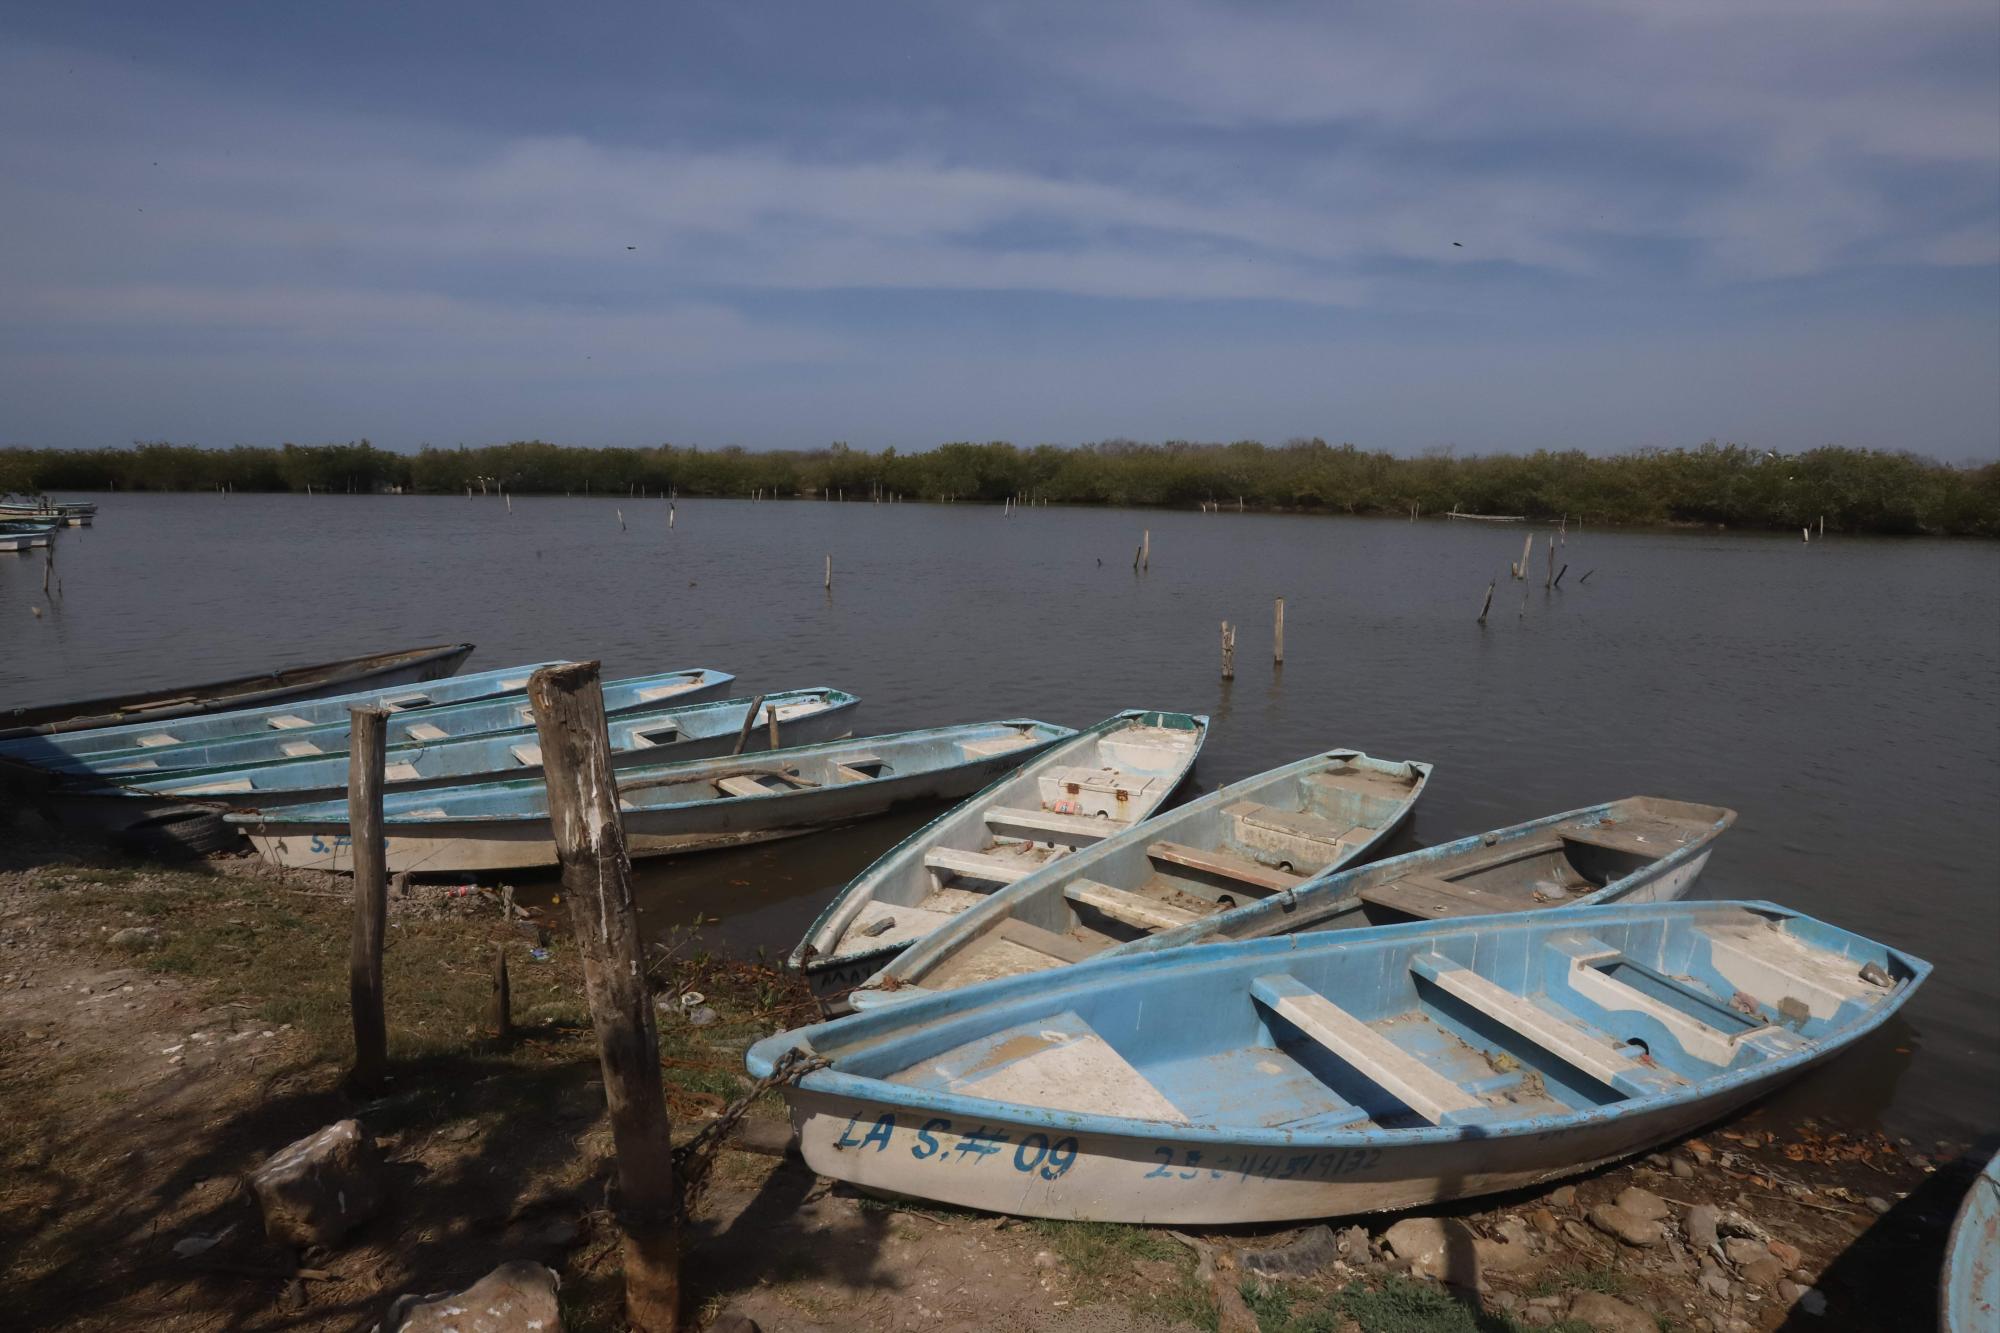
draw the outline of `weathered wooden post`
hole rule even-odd
[[[1497,581],[1490,581],[1482,607],[1476,622],[1483,626],[1486,622]]]
[[[1235,674],[1234,664],[1235,634],[1228,621],[1222,621],[1221,626],[1221,678],[1225,680],[1233,680]]]
[[[350,846],[355,911],[350,954],[350,998],[355,1046],[352,1082],[363,1088],[381,1084],[387,1065],[382,955],[385,931],[387,882],[382,790],[385,762],[387,710],[369,707],[351,708],[348,795]]]
[[[825,556],[825,566],[824,585],[825,589],[830,591],[832,582],[831,559],[830,553]]]
[[[1518,579],[1525,580],[1532,552],[1532,531],[1524,536],[1524,544],[1522,556],[1520,562],[1514,569],[1514,576]]]
[[[622,508],[614,510],[617,517],[621,531],[626,531],[627,527],[622,514]]]
[[[1555,539],[1552,533],[1547,540],[1547,568],[1545,576],[1545,589],[1552,587],[1555,573]]]
[[[781,749],[780,738],[780,722],[776,705],[765,708],[768,728],[768,749],[774,751]]]
[[[505,946],[496,943],[494,957],[491,1025],[497,1038],[504,1040],[512,1036],[510,983],[508,973]]]
[[[658,1041],[619,810],[597,661],[541,668],[529,679],[529,694],[543,756],[551,824],[595,1028],[616,1160],[619,1195],[616,1221],[622,1233],[627,1319],[640,1333],[666,1333],[679,1327],[679,1200],[671,1147],[671,1125],[663,1097]]]
[[[511,492],[505,494],[507,512],[511,514],[512,510],[511,501]]]
[[[1284,660],[1285,605],[1283,597],[1275,599],[1274,616],[1274,665],[1282,666]]]
[[[758,711],[762,706],[766,696],[760,693],[755,698],[739,730],[739,734],[731,751],[732,755],[739,755],[744,752],[748,737],[754,725]]]
[[[1143,530],[1141,549],[1141,563],[1142,571],[1148,571],[1150,564],[1150,528]]]

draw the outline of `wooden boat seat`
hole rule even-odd
[[[871,781],[882,775],[889,767],[880,756],[870,753],[851,755],[836,765],[836,772],[841,780],[850,782]]]
[[[1069,901],[1087,906],[1118,921],[1149,931],[1176,927],[1200,919],[1196,913],[1089,879],[1077,879],[1064,886],[1064,895]]]
[[[288,757],[297,758],[320,755],[324,753],[321,748],[309,741],[300,740],[280,743],[279,749]]]
[[[1564,840],[1615,852],[1638,855],[1651,859],[1662,857],[1691,841],[1694,833],[1685,826],[1662,820],[1629,819],[1619,821],[1564,826],[1558,830],[1558,836]]]
[[[912,942],[952,922],[952,913],[872,901],[863,906],[842,936],[839,947],[841,952],[875,948],[898,943]]]
[[[1147,851],[1149,857],[1249,885],[1271,893],[1288,891],[1304,881],[1306,877],[1285,872],[1227,852],[1200,849],[1166,841],[1149,844]]]
[[[1308,812],[1287,810],[1244,800],[1227,807],[1224,812],[1245,823],[1315,841],[1334,843],[1342,842],[1358,827],[1350,823],[1342,824]]]
[[[1670,1086],[1686,1082],[1667,1070],[1643,1064],[1627,1047],[1588,1032],[1574,1020],[1561,1017],[1442,955],[1432,953],[1413,959],[1412,970],[1449,994],[1607,1086],[1627,1091],[1654,1091],[1662,1076]]]
[[[922,861],[927,869],[958,877],[982,880],[1004,885],[1014,883],[1040,869],[1039,864],[981,853],[940,846],[927,850]]]
[[[141,748],[151,748],[181,744],[180,740],[171,734],[162,732],[139,736],[136,740],[137,746]]]
[[[764,777],[758,775],[738,774],[718,779],[714,785],[728,796],[747,797],[774,795],[774,789],[766,784]]]
[[[431,723],[419,722],[408,728],[406,735],[409,740],[432,742],[448,739],[449,733]]]
[[[267,717],[266,722],[269,728],[282,730],[307,728],[313,725],[307,719],[291,714],[278,714]]]
[[[415,781],[424,777],[414,764],[406,762],[387,764],[384,771],[385,780],[392,782],[401,781]]]
[[[1503,894],[1426,875],[1412,873],[1386,883],[1363,888],[1357,895],[1362,901],[1422,919],[1491,914],[1525,910],[1538,906],[1532,899]]]
[[[1450,1118],[1488,1109],[1476,1097],[1291,975],[1280,973],[1255,978],[1251,988],[1254,998],[1432,1124],[1446,1124]]]
[[[1730,1025],[1727,1030],[1704,1021],[1689,1012],[1610,975],[1600,965],[1625,961],[1622,953],[1593,936],[1577,934],[1551,938],[1549,945],[1568,958],[1567,983],[1578,995],[1608,1012],[1639,1012],[1658,1022],[1689,1055],[1724,1069],[1733,1062],[1743,1038],[1769,1031],[1769,1026],[1754,1018],[1719,1009],[1711,998],[1689,991],[1690,998],[1715,1010],[1717,1018]],[[1669,979],[1658,979],[1671,990],[1688,990]]]
[[[636,697],[642,702],[650,702],[675,695],[696,687],[701,682],[696,679],[685,679],[642,688],[636,691]]]
[[[541,765],[542,761],[541,747],[536,743],[522,743],[510,747],[510,753],[521,766],[532,767]]]
[[[958,746],[968,761],[1004,754],[1024,747],[1033,743],[1032,737],[1018,733],[974,741],[961,741]]]
[[[992,806],[983,813],[984,822],[993,830],[1025,830],[1032,840],[1060,842],[1074,847],[1092,844],[1129,826],[1115,819],[1060,814],[1044,810]]]
[[[996,925],[988,934],[1005,941],[1041,953],[1065,963],[1081,962],[1093,956],[1096,951],[1089,946],[1065,936],[1009,916]]]

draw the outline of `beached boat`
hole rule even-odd
[[[1366,856],[1406,819],[1427,785],[1432,766],[1419,762],[1384,760],[1344,748],[1312,756],[1228,786],[1056,862],[931,929],[850,997],[855,1006],[900,999],[909,986],[946,990],[1005,975],[1063,967],[1150,932],[1181,926],[1242,905],[1296,892],[1319,876]]]
[[[1130,828],[1149,817],[1180,784],[1195,761],[1207,731],[1206,716],[1130,709],[1119,713],[1008,774],[903,840],[847,885],[824,910],[786,962],[823,997],[838,995],[876,972],[911,943],[1049,863]]]
[[[783,838],[878,815],[902,805],[961,797],[1075,731],[1029,719],[925,729],[738,756],[629,769],[618,779],[625,845],[631,857],[689,852]],[[515,869],[556,863],[542,780],[496,781],[384,798],[388,864],[391,871],[444,872]],[[281,865],[347,871],[351,866],[345,802],[229,814],[266,859]]]
[[[843,691],[823,687],[745,698],[610,715],[608,725],[614,769],[729,754],[741,738],[745,753],[767,750],[774,731],[782,745],[805,745],[842,737],[858,698]],[[118,782],[122,790],[267,808],[347,798],[349,757],[344,753],[328,758],[302,758],[238,768],[206,769]],[[406,740],[387,749],[383,790],[388,794],[502,779],[541,777],[544,769],[531,720],[508,730],[444,741]]]
[[[1949,1235],[1941,1283],[1940,1333],[1989,1333],[2000,1328],[2000,1154],[1990,1158],[1964,1198]]]
[[[537,666],[530,664],[408,688],[364,692],[300,705],[288,703],[271,709],[195,719],[165,727],[150,725],[121,729],[118,736],[83,733],[0,744],[0,757],[18,757],[58,773],[104,777],[133,774],[152,776],[221,770],[346,752],[351,707],[367,703],[388,709],[387,743],[437,742],[533,726],[524,688]],[[695,701],[724,691],[735,678],[726,672],[696,667],[625,679],[607,686],[607,710],[626,711]]]
[[[1850,1046],[1897,1011],[1931,969],[1921,960],[1768,903],[1705,902],[1571,908],[1192,947],[1101,959],[1052,973],[1015,976],[763,1039],[747,1055],[749,1071],[762,1077],[792,1050],[830,1062],[782,1089],[810,1169],[865,1188],[987,1210],[1053,1218],[1203,1226],[1322,1218],[1412,1207],[1534,1185],[1653,1148],[1716,1120]]]
[[[471,643],[456,643],[353,658],[310,666],[285,668],[217,682],[55,704],[0,709],[0,737],[19,737],[104,729],[110,731],[162,721],[255,707],[282,701],[311,700],[365,686],[372,689],[449,677],[474,649]],[[18,758],[34,759],[10,746],[1,748]]]

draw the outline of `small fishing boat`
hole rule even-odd
[[[1009,720],[881,735],[739,756],[627,769],[618,782],[626,851],[635,857],[690,852],[784,838],[878,815],[905,804],[959,798],[1075,732],[1034,720]],[[515,869],[556,864],[543,781],[538,779],[491,782],[385,797],[384,820],[389,870],[425,873]],[[351,870],[346,804],[330,803],[230,813],[263,856],[277,865]]]
[[[872,975],[912,942],[950,923],[954,917],[1051,862],[1124,831],[1147,819],[1182,781],[1195,762],[1208,728],[1205,716],[1128,709],[1011,772],[903,840],[852,881],[828,905],[787,960],[787,968],[803,974],[817,995],[830,998]]]
[[[1924,961],[1769,903],[1703,902],[1570,908],[1200,946],[1114,957],[941,993],[764,1039],[749,1050],[747,1068],[764,1077],[792,1052],[827,1062],[783,1088],[804,1160],[813,1171],[872,1190],[1012,1214],[1064,1219],[1203,1226],[1302,1220],[1415,1207],[1533,1185],[1651,1149],[1719,1118],[1846,1049],[1898,1011],[1931,969]]]
[[[457,643],[358,657],[304,667],[291,667],[205,684],[97,698],[76,702],[0,709],[0,737],[47,735],[95,729],[112,729],[254,707],[281,701],[311,700],[365,686],[376,689],[399,684],[430,681],[450,676],[474,649],[471,643]],[[1,746],[18,758],[34,758]]]
[[[1430,764],[1379,759],[1344,748],[1325,752],[1243,780],[1052,863],[927,932],[849,997],[855,1007],[900,1000],[910,986],[945,990],[1013,974],[1064,967],[1154,931],[1177,928],[1246,904],[1295,893],[1325,873],[1366,856],[1406,820],[1430,778]]]
[[[13,519],[47,519],[57,524],[75,527],[90,526],[96,512],[96,505],[91,503],[59,503],[42,500],[21,502],[0,502],[0,520]]]
[[[821,687],[663,709],[612,714],[607,720],[614,767],[621,768],[727,754],[740,742],[747,753],[772,748],[771,739],[798,746],[840,737],[858,698],[843,691]],[[532,721],[507,730],[443,741],[406,740],[387,748],[383,791],[390,794],[501,779],[540,777],[544,771]],[[343,753],[332,757],[293,759],[233,769],[204,769],[120,782],[119,789],[194,800],[223,799],[264,809],[285,805],[347,799],[349,758]]]
[[[346,754],[351,708],[365,704],[389,709],[387,743],[435,742],[533,726],[525,689],[536,663],[408,688],[398,688],[178,722],[166,728],[150,724],[119,729],[119,735],[92,733],[0,743],[0,755],[22,758],[55,772],[103,777],[209,772],[306,757]],[[621,711],[693,701],[724,691],[734,678],[727,673],[698,667],[621,680],[607,687],[607,709]]]
[[[54,522],[0,522],[0,551],[23,551],[51,546],[58,526]]]
[[[1941,1284],[1940,1333],[1990,1333],[2000,1326],[2000,1154],[1990,1158],[1964,1198],[1949,1234]]]

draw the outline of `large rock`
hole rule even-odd
[[[1600,1204],[1592,1207],[1588,1214],[1590,1222],[1600,1230],[1616,1237],[1625,1244],[1637,1247],[1650,1247],[1660,1244],[1666,1234],[1660,1222],[1635,1216],[1617,1204]]]
[[[1602,1333],[1658,1333],[1659,1325],[1654,1317],[1628,1303],[1603,1292],[1581,1292],[1571,1302],[1568,1313],[1570,1319],[1586,1323]]]
[[[557,1297],[558,1275],[538,1263],[515,1261],[501,1265],[473,1285],[457,1293],[426,1296],[407,1295],[396,1300],[381,1328],[384,1333],[561,1333],[562,1326]]]
[[[282,1149],[251,1174],[249,1183],[261,1209],[267,1234],[275,1241],[301,1247],[330,1246],[380,1208],[383,1192],[383,1164],[371,1138],[354,1119],[335,1123]]]
[[[1433,1218],[1406,1218],[1389,1228],[1383,1236],[1388,1248],[1399,1259],[1407,1261],[1414,1275],[1445,1280],[1451,1285],[1476,1290],[1480,1281],[1480,1258],[1473,1233],[1456,1220]]]
[[[1634,1217],[1647,1221],[1661,1221],[1672,1215],[1667,1203],[1657,1196],[1643,1189],[1633,1186],[1622,1190],[1615,1200],[1615,1205]]]
[[[1284,1245],[1270,1248],[1245,1250],[1239,1256],[1239,1265],[1245,1272],[1271,1279],[1282,1279],[1311,1276],[1340,1256],[1341,1248],[1333,1230],[1324,1224],[1304,1230]]]
[[[1708,1252],[1718,1244],[1718,1231],[1719,1211],[1711,1205],[1702,1204],[1691,1207],[1683,1220],[1690,1244],[1699,1252]]]

